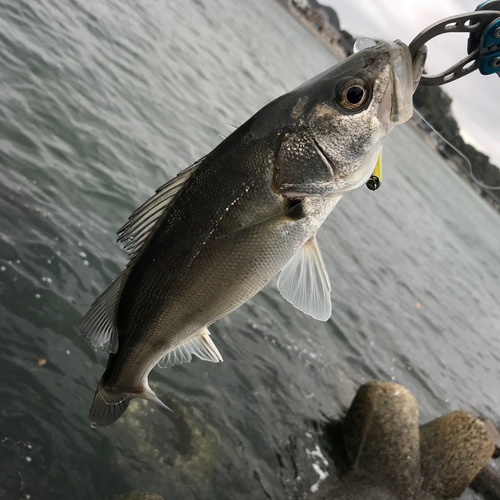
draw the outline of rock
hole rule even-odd
[[[144,492],[135,490],[127,494],[121,495],[115,498],[115,500],[165,500],[161,496],[155,493]]]
[[[344,442],[354,472],[377,478],[377,488],[385,484],[397,496],[409,500],[416,498],[420,483],[420,452],[417,402],[409,391],[401,385],[389,382],[373,381],[360,387],[347,413],[343,426]]]
[[[221,439],[216,429],[204,420],[202,412],[171,393],[168,399],[169,406],[175,411],[167,413],[158,406],[139,398],[132,402],[127,412],[117,423],[130,437],[136,444],[138,453],[145,455],[156,460],[161,468],[165,468],[178,480],[185,484],[196,484],[200,487],[205,488],[209,487],[216,471],[220,449]],[[155,387],[155,393],[162,393]]]
[[[487,417],[483,415],[479,415],[479,418],[484,422],[490,433],[490,437],[493,442],[495,446],[495,450],[493,455],[494,459],[500,457],[500,428],[492,420]]]
[[[415,400],[409,391],[400,385],[388,382],[372,381],[359,388],[348,410],[341,427],[345,449],[342,463],[349,461],[348,468],[336,484],[327,484],[310,499],[315,500],[444,500],[459,497],[474,479],[473,488],[485,495],[485,500],[500,500],[500,471],[491,465],[484,467],[498,445],[495,426],[484,418],[480,419],[465,411],[453,411],[418,428],[418,408]]]
[[[423,485],[427,492],[441,499],[448,499],[460,496],[493,454],[494,446],[487,428],[483,422],[466,411],[453,411],[424,425],[420,429],[420,441],[421,471],[423,479]]]
[[[485,500],[500,500],[500,469],[494,467],[490,462],[480,471],[471,484],[471,488],[484,496]]]

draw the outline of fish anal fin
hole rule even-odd
[[[282,270],[277,283],[278,288],[282,296],[300,310],[318,320],[327,321],[331,314],[331,302],[330,295],[331,287],[329,279],[315,236],[307,240]]]
[[[207,328],[205,328],[188,341],[182,344],[165,354],[158,364],[159,368],[165,368],[184,363],[191,362],[193,354],[204,361],[215,362],[215,363],[223,361],[221,354],[210,337],[210,334]]]
[[[80,335],[95,347],[101,347],[105,352],[116,353],[118,348],[118,330],[116,322],[117,311],[123,283],[128,270],[124,270],[112,283],[93,303],[88,311],[83,318],[79,330]]]

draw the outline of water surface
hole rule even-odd
[[[418,399],[423,422],[454,408],[475,408],[500,421],[500,313],[500,217],[406,126],[397,128],[385,144],[383,189],[373,193],[364,188],[344,198],[317,235],[332,282],[333,315],[326,324],[306,317],[281,298],[273,282],[255,298],[210,328],[225,361],[220,365],[197,362],[151,373],[152,384],[161,399],[176,411],[171,415],[138,400],[122,419],[109,428],[92,430],[86,416],[107,355],[90,347],[76,334],[81,315],[126,264],[126,254],[115,242],[115,233],[132,211],[172,176],[212,149],[227,134],[272,99],[336,63],[332,56],[273,0],[121,1],[0,0],[0,226],[1,436],[0,498],[9,499],[106,499],[135,488],[154,491],[169,499],[301,499],[318,483],[318,468],[336,477],[330,458],[313,453],[322,439],[316,423],[341,414],[359,384],[374,378],[403,382]]]

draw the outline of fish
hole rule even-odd
[[[316,238],[318,229],[343,195],[363,185],[373,171],[384,139],[393,127],[408,120],[413,112],[412,97],[417,69],[413,67],[408,47],[400,41],[379,43],[357,53],[268,104],[232,133],[208,154],[158,189],[154,195],[133,213],[117,234],[131,256],[125,269],[93,303],[81,323],[80,334],[92,345],[109,353],[107,367],[98,384],[89,415],[92,427],[110,425],[123,414],[133,398],[144,398],[168,409],[148,385],[148,374],[157,365],[164,368],[191,361],[193,356],[209,362],[219,362],[223,359],[209,332],[210,325],[239,307],[262,289],[279,273],[278,288],[283,297],[300,310],[316,319],[326,321],[331,315],[331,285]]]

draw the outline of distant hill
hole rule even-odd
[[[326,6],[320,3],[316,0],[308,0],[309,5],[313,8],[322,10],[326,17],[328,22],[339,31],[341,31],[339,18],[335,10],[329,6]]]
[[[420,85],[414,95],[414,106],[432,125],[438,131],[456,148],[466,156],[471,163],[474,176],[486,185],[500,186],[500,169],[491,163],[488,156],[478,151],[472,146],[466,143],[460,134],[460,129],[451,109],[452,98],[440,87]],[[315,0],[289,0],[303,12],[313,11],[334,29],[338,36],[334,42],[341,46],[347,56],[353,55],[353,47],[356,40],[349,32],[341,29],[339,17],[333,8],[326,6]],[[471,178],[469,166],[450,146],[443,143],[439,149],[441,153],[452,159],[464,174]],[[496,203],[500,204],[500,190],[483,190],[482,195],[491,197]]]
[[[353,46],[356,39],[348,32],[341,29],[339,16],[333,8],[322,4],[316,0],[291,0],[291,3],[295,5],[299,10],[303,11],[307,10],[306,7],[316,11],[321,12],[324,21],[330,25],[335,30],[338,35],[338,40],[335,42],[343,49],[347,56],[352,55],[353,51]]]

